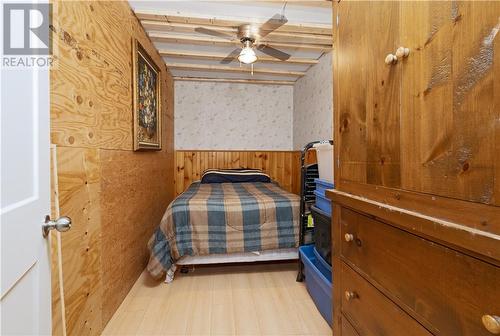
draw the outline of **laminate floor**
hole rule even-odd
[[[170,284],[154,281],[144,271],[104,330],[103,335],[332,335],[330,327],[320,314],[306,290],[305,283],[296,283],[296,263],[279,263],[275,264],[208,266],[201,267],[188,274],[177,273],[174,281]]]

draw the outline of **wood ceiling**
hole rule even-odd
[[[176,80],[187,80],[284,84],[293,84],[298,78],[302,77],[311,66],[317,63],[321,56],[332,49],[331,1],[184,1],[130,1],[133,10],[163,58]],[[248,23],[262,24],[274,15],[283,13],[289,22],[268,35],[262,40],[265,44],[283,51],[292,55],[287,61],[281,61],[257,51],[258,61],[254,64],[253,73],[250,65],[240,64],[237,59],[227,65],[219,62],[241,44],[237,37],[238,26]],[[205,28],[234,36],[234,40],[215,37],[197,32],[196,28]]]

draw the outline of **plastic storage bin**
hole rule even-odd
[[[325,193],[327,189],[332,189],[334,188],[334,184],[324,180],[318,178],[317,177],[314,181],[316,185],[316,189],[321,195],[325,196]]]
[[[321,258],[312,245],[306,245],[299,248],[301,260],[304,265],[304,273],[307,290],[324,319],[328,322],[331,327],[332,323],[332,271],[330,266]]]
[[[319,172],[319,178],[330,183],[333,183],[333,146],[329,143],[319,143],[312,146],[316,149]]]
[[[332,212],[331,207],[331,201],[328,199],[326,197],[316,190],[315,189],[314,193],[316,197],[316,207],[327,213],[330,217]]]
[[[311,211],[314,221],[314,241],[315,249],[323,259],[330,265],[332,264],[331,255],[332,248],[331,235],[331,217],[325,212],[314,206],[311,206]]]

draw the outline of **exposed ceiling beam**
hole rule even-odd
[[[180,23],[175,23],[150,20],[142,20],[141,23],[146,30],[152,30],[160,32],[174,32],[183,33],[200,34],[195,31],[196,28],[201,28],[213,30],[237,38],[238,28],[226,27]],[[331,46],[333,42],[332,35],[305,34],[303,33],[278,32],[274,31],[267,35],[263,41],[274,42],[282,42],[303,43],[327,45]]]
[[[198,25],[218,26],[225,27],[232,27],[234,28],[247,23],[263,23],[267,20],[261,20],[253,18],[248,18],[246,21],[239,18],[216,17],[195,15],[185,15],[181,16],[174,12],[145,10],[136,10],[135,13],[140,20],[151,20],[174,23],[182,23]],[[325,24],[299,23],[291,23],[282,26],[275,31],[280,32],[291,32],[315,34],[332,35],[332,26]]]
[[[300,0],[287,0],[287,4],[290,5],[294,5],[308,7],[327,8],[331,8],[332,4],[331,0],[310,0],[306,1]],[[261,3],[278,4],[282,4],[284,0],[253,0],[254,2]]]
[[[149,32],[148,34],[152,41],[157,42],[173,43],[184,44],[192,44],[225,45],[232,45],[241,46],[241,42],[238,40],[234,40],[232,41],[223,39],[213,38],[208,38],[196,36],[179,36],[156,33]],[[285,48],[295,49],[312,50],[324,52],[328,52],[332,49],[331,46],[308,44],[279,43],[271,42],[262,43],[260,44],[268,45],[275,48],[281,49]]]
[[[291,81],[269,80],[264,80],[242,79],[235,79],[215,78],[193,77],[173,77],[174,80],[179,81],[188,81],[207,82],[211,82],[234,83],[252,84],[283,85],[294,85],[296,81]]]
[[[208,65],[192,64],[176,63],[166,63],[168,69],[172,69],[198,71],[232,72],[245,73],[250,73],[252,72],[251,68],[243,66],[241,67],[232,67],[228,66]],[[298,77],[304,76],[305,72],[292,71],[286,70],[280,70],[261,68],[257,66],[253,68],[253,73],[258,74],[263,74],[279,76]]]
[[[159,50],[160,55],[165,57],[184,58],[192,59],[215,60],[222,60],[228,56],[225,54],[214,53],[200,52],[189,52],[175,51]],[[319,63],[319,60],[315,59],[301,58],[291,58],[285,61],[280,60],[272,57],[258,55],[258,62],[279,63],[296,64],[311,65]]]

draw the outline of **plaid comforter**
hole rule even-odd
[[[155,277],[159,277],[184,255],[199,255],[262,251],[272,249],[297,247],[298,243],[300,197],[287,192],[274,183],[237,183],[203,184],[195,182],[169,205],[157,230],[149,241],[150,257],[147,269]]]

